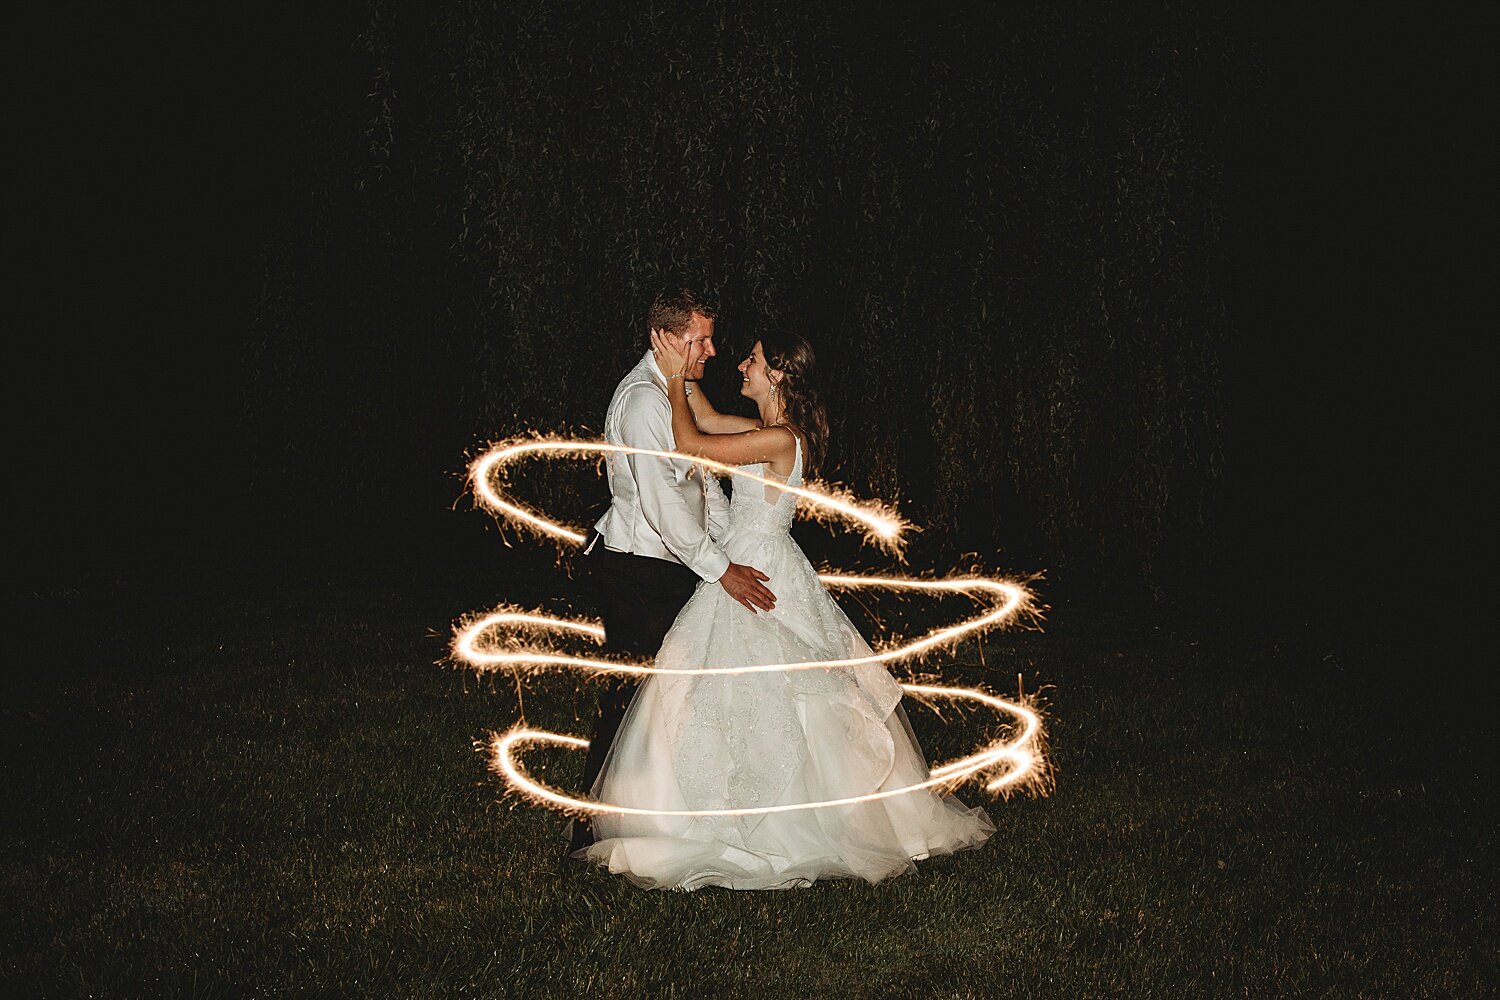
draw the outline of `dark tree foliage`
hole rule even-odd
[[[1158,585],[1212,556],[1222,461],[1224,304],[1220,166],[1227,94],[1248,71],[1228,19],[1187,4],[883,5],[586,5],[551,2],[422,4],[375,0],[335,87],[309,106],[299,199],[268,244],[244,404],[257,486],[290,500],[288,513],[353,504],[399,516],[452,499],[464,448],[527,428],[598,432],[612,386],[645,347],[642,313],[653,290],[671,281],[697,285],[721,304],[721,358],[710,389],[721,402],[735,398],[734,360],[770,325],[800,330],[819,348],[833,414],[829,478],[902,503],[936,552],[979,551],[988,563]],[[552,491],[573,517],[584,508]]]

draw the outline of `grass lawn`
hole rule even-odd
[[[804,891],[654,893],[562,861],[561,818],[503,795],[472,743],[517,718],[515,689],[438,666],[452,620],[503,600],[559,608],[571,584],[530,552],[497,548],[490,574],[308,573],[207,580],[193,592],[63,591],[11,595],[19,651],[0,716],[5,750],[0,985],[8,995],[124,997],[178,995],[929,997],[1479,997],[1498,984],[1494,784],[1465,735],[1419,717],[1390,683],[1366,683],[1358,654],[1329,645],[1294,620],[1256,620],[1249,612],[1135,613],[1100,607],[1056,606],[1044,630],[1001,633],[932,664],[949,676],[1007,691],[1045,684],[1057,788],[1050,797],[991,803],[1000,832],[981,850],[921,863],[918,873],[879,886],[829,882]],[[587,735],[588,693],[561,676],[532,682],[524,698],[529,723]],[[944,721],[913,705],[910,716],[932,759],[948,759],[983,735],[988,720],[976,714]],[[577,779],[580,756],[544,751],[528,758],[560,785]],[[914,629],[940,611],[910,607]]]

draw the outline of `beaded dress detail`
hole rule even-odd
[[[903,691],[883,665],[722,675],[650,675],[629,707],[592,791],[594,798],[631,807],[661,810],[741,809],[855,797],[924,781],[930,773],[900,703]],[[710,884],[741,889],[793,888],[821,878],[858,877],[873,883],[912,869],[914,860],[976,846],[995,830],[987,815],[931,790],[855,804],[750,816],[702,817],[599,815],[592,820],[597,842],[578,853],[648,888],[692,889]],[[716,583],[701,583],[662,642],[655,665],[670,671],[820,661],[870,655],[871,648],[832,598],[790,533],[797,498],[745,475],[778,478],[760,463],[736,471],[723,550],[731,560],[766,572],[777,599],[774,611],[751,613]],[[802,484],[802,448],[799,440],[788,486]]]

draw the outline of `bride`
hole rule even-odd
[[[723,548],[731,560],[763,569],[778,600],[770,612],[737,602],[720,586],[699,586],[670,628],[656,657],[657,668],[634,697],[591,792],[597,800],[636,808],[671,811],[741,810],[857,797],[919,783],[930,774],[900,703],[902,688],[881,665],[695,676],[693,669],[831,660],[870,655],[871,649],[825,589],[789,531],[797,498],[744,474],[799,486],[823,457],[828,435],[811,346],[795,335],[766,336],[740,365],[742,394],[757,404],[760,420],[716,413],[699,391],[691,402],[684,385],[698,350],[652,332],[653,351],[667,382],[676,450],[738,467]],[[982,844],[995,830],[987,814],[929,789],[840,806],[731,816],[598,815],[593,821],[596,842],[575,853],[649,888],[693,889],[711,885],[740,889],[793,888],[824,878],[862,878],[872,883],[914,869],[913,861]]]

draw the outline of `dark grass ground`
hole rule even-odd
[[[878,886],[838,883],[788,893],[654,893],[561,863],[560,819],[501,795],[471,742],[516,718],[515,692],[436,665],[453,619],[501,600],[553,605],[570,584],[532,553],[499,549],[488,574],[289,570],[205,576],[192,591],[110,586],[12,593],[19,653],[3,709],[3,987],[8,994],[74,996],[244,995],[910,997],[1482,997],[1498,983],[1494,789],[1481,764],[1488,744],[1428,713],[1439,702],[1374,671],[1362,652],[1288,616],[1259,618],[1246,611],[1054,607],[1045,632],[1008,633],[959,651],[943,663],[948,674],[1013,691],[1017,672],[1047,691],[1058,787],[1050,798],[993,803],[1000,832],[983,850],[922,863],[918,874]],[[587,700],[563,679],[533,683],[524,702],[529,722],[581,733]],[[911,718],[934,758],[956,753],[984,730],[982,717],[940,722],[915,707]],[[534,757],[557,782],[577,775],[578,759]]]

